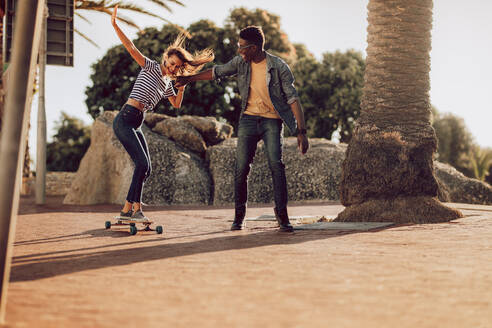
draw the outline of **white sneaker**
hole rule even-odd
[[[131,220],[137,221],[141,221],[143,222],[148,221],[150,220],[146,217],[145,216],[141,210],[140,209],[132,213]]]

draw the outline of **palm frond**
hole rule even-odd
[[[149,1],[162,7],[169,11],[171,14],[172,12],[172,10],[164,1],[160,0],[149,0]]]
[[[74,32],[76,33],[86,40],[93,45],[98,48],[100,48],[95,42],[85,35],[78,30],[74,28]]]
[[[87,10],[88,11],[104,13],[110,16],[112,15],[112,10],[117,4],[119,9],[126,10],[156,18],[175,27],[183,33],[186,37],[191,38],[191,34],[180,26],[161,16],[143,8],[129,1],[113,0],[75,0],[75,11]],[[172,13],[172,9],[166,3],[175,3],[178,5],[185,6],[180,0],[147,0],[165,9]],[[133,20],[126,16],[118,14],[118,20],[129,26],[141,31],[141,29]],[[76,12],[74,13],[87,22],[90,22],[85,17]],[[87,37],[78,32],[82,36],[91,43],[95,45],[95,43]]]
[[[92,22],[82,15],[76,12],[74,14],[89,24],[92,25]]]
[[[149,0],[149,1],[167,9],[168,11],[172,13],[172,9],[165,3],[167,2],[171,2],[184,7],[186,6],[181,2],[177,0],[165,0],[167,1],[161,0]]]
[[[110,15],[113,13],[108,9],[113,8],[118,5],[119,9],[127,10],[152,17],[154,17],[174,26],[184,33],[188,37],[192,37],[189,33],[180,26],[159,15],[158,15],[139,6],[121,1],[111,3],[107,3],[103,0],[98,1],[81,1],[76,5],[76,9],[81,10],[96,11]],[[135,28],[141,30],[139,26],[134,23],[131,19],[127,17],[122,17],[119,13],[118,19],[130,26]]]
[[[119,9],[123,9],[132,11],[137,13],[142,14],[159,19],[175,27],[186,36],[186,37],[191,38],[191,34],[182,27],[161,16],[154,13],[146,10],[138,6],[121,2],[118,7]],[[135,26],[136,28],[141,29],[139,27]],[[110,14],[112,13],[108,11],[109,15]]]
[[[139,26],[130,18],[120,13],[118,13],[118,15],[117,20],[122,22],[130,26],[139,30],[139,31],[141,30]],[[112,15],[112,11],[107,8],[100,12],[102,12],[110,16]]]
[[[476,179],[484,181],[486,176],[488,175],[489,169],[492,164],[492,152],[483,150],[478,147],[474,147],[471,151],[469,156],[471,168]]]
[[[159,15],[145,9],[139,6],[129,3],[123,3],[123,2],[119,4],[118,8],[124,10],[128,10],[136,13],[143,14],[148,16],[157,18],[168,23],[170,23],[168,20]]]
[[[75,2],[75,10],[80,9],[89,9],[101,7],[105,7],[108,5],[105,0],[96,1],[84,0],[78,0],[76,1]]]

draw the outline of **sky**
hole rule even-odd
[[[482,147],[492,147],[492,105],[489,100],[492,84],[492,1],[474,0],[434,0],[430,78],[431,82],[430,98],[433,105],[442,113],[448,112],[463,118],[475,141]],[[147,0],[133,1],[165,18],[184,27],[201,19],[209,19],[220,27],[233,8],[240,7],[264,9],[281,17],[281,28],[288,36],[291,42],[304,44],[319,60],[324,52],[344,51],[354,49],[366,54],[367,0],[310,0],[296,1],[274,0],[181,0],[187,7],[171,4],[172,13],[157,7]],[[82,13],[90,20],[91,25],[76,16],[74,22],[76,28],[92,38],[101,48],[95,47],[79,36],[75,34],[74,47],[74,67],[46,66],[46,108],[48,141],[55,133],[55,122],[59,120],[62,111],[82,120],[87,124],[94,123],[85,106],[85,88],[90,85],[91,65],[103,57],[108,49],[120,43],[111,25],[109,15]],[[164,23],[160,20],[120,10],[122,14],[129,16],[142,28],[152,26],[160,28]],[[35,96],[32,107],[30,139],[31,157],[35,160],[37,113],[37,99]],[[138,31],[125,25],[119,24],[128,37],[135,38]]]

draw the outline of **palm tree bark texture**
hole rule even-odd
[[[402,223],[428,223],[445,222],[462,217],[461,213],[440,203],[437,197],[439,187],[433,171],[433,156],[437,147],[437,139],[430,122],[431,109],[429,96],[430,84],[430,61],[432,14],[433,0],[370,0],[368,6],[368,42],[363,94],[361,102],[361,114],[355,125],[353,136],[348,146],[342,169],[341,191],[341,202],[346,208],[337,216],[336,221],[376,221]]]

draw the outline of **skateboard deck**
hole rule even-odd
[[[154,223],[152,220],[137,220],[129,218],[124,218],[119,216],[113,217],[117,222],[105,221],[105,229],[109,229],[113,226],[130,226],[130,235],[135,235],[139,231],[154,231],[158,234],[162,234],[163,230],[162,226],[158,225],[153,230],[150,226]],[[137,229],[137,224],[141,224],[145,227],[142,229]]]

